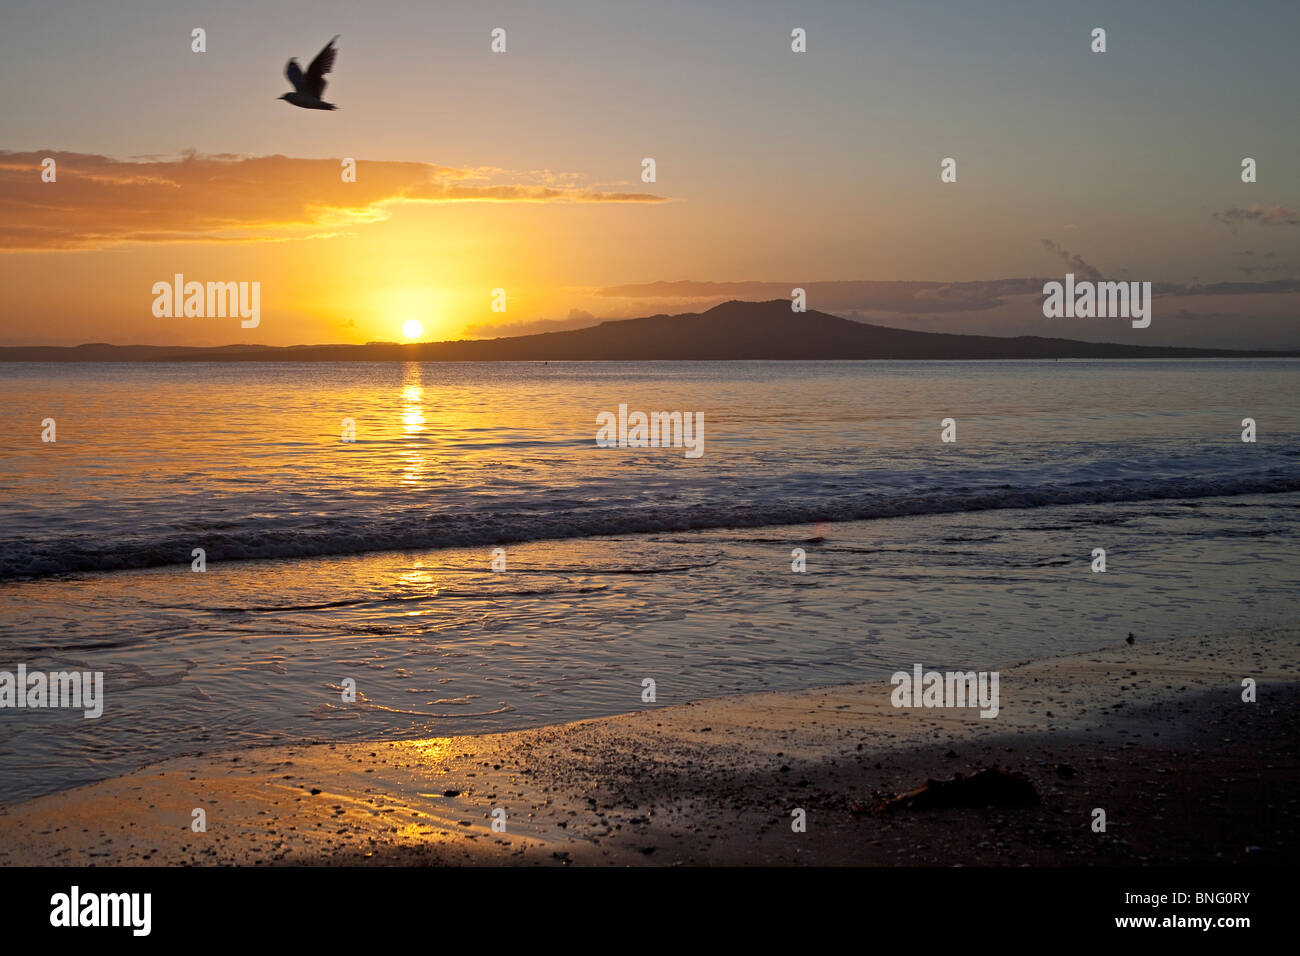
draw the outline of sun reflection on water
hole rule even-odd
[[[410,440],[406,445],[403,452],[402,483],[407,486],[421,483],[424,479],[428,464],[422,440],[426,424],[423,405],[424,389],[421,376],[421,366],[417,363],[409,363],[405,368],[401,396],[402,403],[401,418],[405,437]]]

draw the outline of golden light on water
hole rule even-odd
[[[411,441],[403,448],[402,483],[406,486],[418,486],[424,482],[428,465],[426,458],[427,450],[420,434],[425,431],[426,422],[423,406],[422,370],[418,363],[406,363],[404,370],[404,380],[401,393],[401,418],[404,436]]]
[[[411,319],[404,322],[402,328],[403,334],[409,339],[415,339],[420,337],[423,332],[423,326],[419,320]]]

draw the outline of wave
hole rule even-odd
[[[1300,470],[1288,466],[1253,475],[1112,478],[1102,481],[1046,482],[1025,487],[996,484],[927,487],[913,492],[795,495],[787,493],[758,500],[733,500],[653,505],[643,501],[579,508],[518,511],[485,511],[454,514],[419,512],[357,514],[345,524],[336,517],[326,524],[288,526],[274,518],[231,523],[223,519],[220,528],[122,536],[108,544],[102,535],[56,535],[41,538],[17,537],[0,540],[0,580],[189,565],[193,547],[204,547],[207,561],[288,559],[458,547],[490,547],[531,541],[633,534],[792,525],[965,512],[1295,492],[1300,490]]]

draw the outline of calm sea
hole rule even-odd
[[[362,739],[500,730],[640,709],[643,679],[655,679],[658,706],[708,696],[878,678],[910,665],[988,667],[1112,643],[1134,630],[1150,637],[1293,622],[1300,585],[1296,533],[1300,504],[1300,361],[1275,360],[974,363],[0,364],[0,668],[103,670],[105,714],[94,721],[66,711],[0,710],[0,801],[11,801],[126,771],[169,755],[280,741]],[[619,409],[703,413],[703,455],[690,459],[681,448],[596,448],[596,417]],[[1107,549],[1107,573],[1090,571],[1093,548]],[[1245,417],[1257,422],[1257,442],[1240,440]],[[53,418],[58,441],[42,442],[42,420]],[[939,441],[945,418],[955,420],[956,442]],[[491,570],[494,548],[504,548],[506,572]],[[193,549],[206,552],[206,572],[192,571]],[[806,573],[792,571],[796,547],[805,553]],[[345,418],[355,425],[355,442],[341,441]]]

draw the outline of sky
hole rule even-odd
[[[985,2],[461,2],[41,2],[5,0],[0,30],[0,344],[280,344],[398,340],[413,319],[427,340],[572,328],[607,318],[702,310],[727,298],[786,298],[794,285],[811,289],[808,306],[886,325],[991,334],[1043,334],[1099,340],[1251,347],[1300,347],[1300,137],[1295,96],[1300,86],[1300,3],[1286,2],[1003,3]],[[1158,285],[1151,327],[1045,320],[1040,296],[997,280],[1062,278],[1066,272]],[[259,282],[262,314],[255,329],[225,317],[156,317],[152,286],[179,273],[189,280]],[[335,33],[339,55],[324,96],[338,111],[301,110],[279,100],[290,55],[306,65]],[[940,161],[955,158],[957,182],[940,182]],[[1242,158],[1257,160],[1257,182],[1241,182]],[[1106,53],[1091,52],[1093,28],[1106,29]],[[791,51],[793,28],[806,30],[807,53]],[[492,29],[506,30],[506,53],[492,53]],[[356,183],[341,179],[342,158],[356,159]],[[206,52],[192,52],[192,29],[206,30]],[[40,162],[55,159],[56,182],[42,182]],[[644,157],[656,162],[655,182],[641,180]],[[505,312],[493,311],[493,289],[505,289]]]

